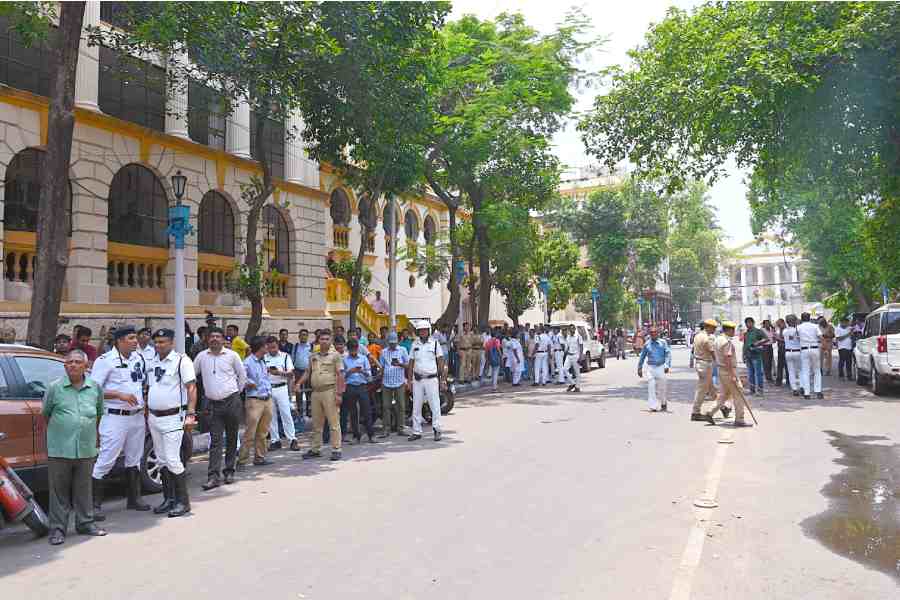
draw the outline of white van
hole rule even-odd
[[[583,339],[584,354],[581,366],[583,372],[589,372],[592,366],[591,361],[596,362],[599,368],[605,368],[606,352],[606,348],[597,338],[596,334],[590,324],[584,321],[558,321],[550,323],[550,327],[567,328],[574,325],[579,336]]]
[[[883,396],[889,383],[900,383],[900,303],[885,305],[875,310],[866,317],[864,330],[861,337],[857,340],[853,355],[853,361],[857,384],[862,385],[869,383],[874,394]]]

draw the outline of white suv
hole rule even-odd
[[[582,372],[589,372],[592,367],[592,362],[596,362],[599,368],[605,368],[606,354],[606,349],[603,343],[599,341],[590,324],[584,321],[558,321],[550,323],[551,327],[567,328],[574,325],[578,334],[582,338],[584,355],[581,364]]]
[[[885,393],[888,383],[900,383],[900,304],[895,303],[882,306],[871,313],[866,318],[863,334],[857,341],[853,354],[857,385],[869,383],[874,394],[881,395]]]

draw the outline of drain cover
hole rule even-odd
[[[708,508],[710,509],[718,507],[718,503],[715,500],[707,498],[700,498],[695,500],[693,504],[697,507],[702,508]]]

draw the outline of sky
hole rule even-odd
[[[574,2],[563,0],[453,0],[452,20],[468,13],[484,19],[495,17],[503,12],[521,12],[528,23],[540,31],[548,32],[563,19],[570,8],[580,7],[594,24],[594,34],[606,38],[607,42],[586,61],[583,68],[595,71],[607,66],[628,64],[627,51],[640,44],[650,24],[662,20],[668,7],[674,5],[686,9],[697,3],[684,1],[649,0]],[[719,223],[728,237],[727,245],[735,245],[752,239],[749,206],[746,200],[745,174],[731,163],[710,190],[710,197],[718,211]],[[584,146],[573,124],[556,135],[554,141],[557,155],[567,167],[582,167],[597,163],[585,154]],[[597,87],[578,93],[576,112],[590,109]]]

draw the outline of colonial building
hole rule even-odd
[[[79,322],[95,329],[118,322],[156,326],[173,322],[174,250],[166,233],[168,206],[176,202],[169,178],[179,171],[189,178],[183,200],[188,206],[195,235],[188,237],[185,259],[187,320],[195,330],[209,310],[223,322],[242,324],[249,318],[249,305],[233,292],[230,282],[245,253],[247,204],[241,199],[241,186],[261,171],[249,104],[240,103],[227,115],[214,91],[192,83],[166,90],[165,63],[151,59],[122,61],[115,51],[81,42],[76,85],[76,121],[71,159],[69,208],[64,216],[69,226],[70,261],[64,286],[62,332]],[[349,290],[343,281],[330,277],[325,265],[327,256],[356,251],[359,241],[359,205],[355,195],[326,167],[311,160],[294,132],[304,127],[299,114],[283,122],[270,122],[271,168],[277,189],[264,207],[258,237],[273,289],[265,299],[265,329],[329,326],[348,315]],[[20,339],[24,336],[35,269],[35,229],[47,132],[49,70],[45,47],[26,48],[6,21],[0,23],[0,208],[3,219],[0,237],[5,279],[0,289],[0,323],[14,326]],[[397,198],[399,244],[432,244],[447,227],[446,209],[433,197]],[[447,303],[445,286],[421,280],[402,265],[398,279],[398,313],[436,317]],[[387,241],[392,233],[380,224],[367,244],[366,262],[373,271],[373,287],[387,295]],[[115,17],[114,3],[87,2],[84,27],[109,26]],[[371,329],[385,322],[366,303],[359,312],[362,323]],[[373,212],[378,221],[389,209],[384,201]]]

